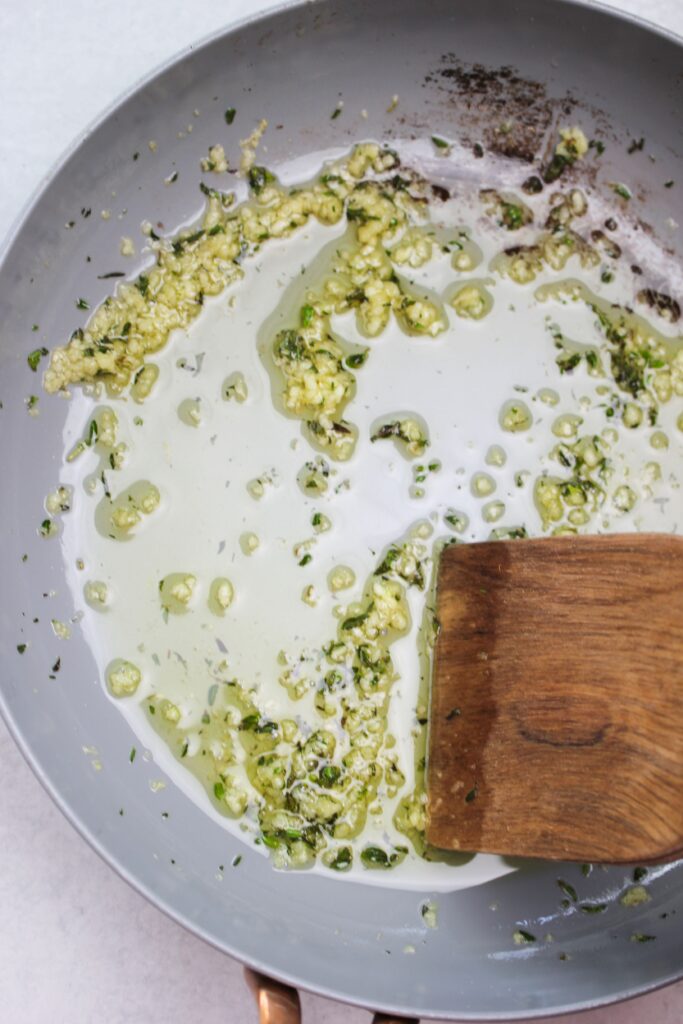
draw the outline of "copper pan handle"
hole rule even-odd
[[[245,968],[245,977],[249,987],[255,996],[259,1013],[259,1024],[301,1024],[301,1010],[298,992],[293,988],[254,971],[249,968]]]
[[[245,977],[248,985],[255,996],[259,1013],[259,1024],[301,1024],[301,1009],[299,995],[296,989],[276,981],[249,968],[245,968]],[[400,1018],[379,1013],[373,1019],[373,1024],[420,1024],[415,1018]]]

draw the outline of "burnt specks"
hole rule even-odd
[[[521,187],[524,192],[529,195],[538,194],[543,190],[544,184],[540,177],[536,175],[531,175],[522,183]]]
[[[506,66],[495,69],[487,68],[480,64],[465,65],[452,54],[447,54],[442,58],[443,66],[427,77],[427,82],[448,93],[466,115],[462,119],[471,138],[481,140],[489,150],[502,155],[530,163],[536,158],[552,125],[555,103],[548,97],[545,86],[539,82],[524,78],[512,67]]]
[[[448,189],[443,186],[438,184],[432,183],[430,187],[433,194],[436,198],[444,202],[450,199],[450,193]]]
[[[636,297],[638,302],[645,304],[654,310],[658,315],[672,323],[679,322],[681,311],[679,302],[668,295],[650,288],[646,288],[638,292]]]

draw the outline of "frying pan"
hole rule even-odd
[[[36,344],[33,323],[50,344],[61,343],[73,329],[73,297],[87,290],[93,304],[104,299],[112,284],[96,276],[118,263],[118,236],[150,216],[172,226],[199,212],[197,157],[225,134],[224,109],[236,106],[241,136],[263,115],[284,128],[268,133],[268,165],[332,145],[349,145],[358,138],[392,139],[439,134],[504,154],[516,185],[546,156],[556,119],[570,115],[608,141],[599,171],[606,181],[623,179],[627,160],[634,218],[643,237],[656,236],[680,261],[683,175],[683,45],[672,36],[603,9],[557,0],[433,0],[427,5],[408,0],[322,0],[285,7],[210,39],[156,73],[105,115],[59,166],[9,241],[0,270],[0,499],[2,506],[0,700],[9,727],[36,774],[77,829],[118,872],[159,907],[207,941],[270,976],[339,999],[396,1014],[474,1020],[511,1020],[592,1007],[646,991],[683,977],[683,864],[660,867],[648,879],[649,902],[633,909],[609,899],[631,873],[622,867],[582,875],[579,867],[529,864],[484,886],[438,896],[439,928],[427,930],[419,910],[429,893],[369,887],[307,872],[280,872],[218,825],[171,783],[166,791],[164,822],[148,782],[160,772],[140,758],[131,767],[127,755],[135,739],[126,721],[104,696],[91,652],[77,634],[58,646],[49,621],[73,616],[58,544],[36,535],[42,502],[58,477],[67,402],[40,397],[40,416],[28,416],[25,398],[39,387],[25,360]],[[154,161],[133,158],[151,139],[174,161],[179,181],[168,189]],[[585,904],[608,905],[598,914],[561,906],[558,877],[579,888]],[[123,215],[121,232],[107,232],[98,211],[113,204]],[[648,153],[625,157],[629,139],[646,136]],[[512,934],[520,928],[539,937],[533,944],[515,945]],[[200,108],[191,140],[176,135]],[[95,749],[103,770],[95,773],[82,749]],[[239,870],[217,870],[242,853]],[[343,96],[345,117],[329,117]],[[401,98],[397,110],[386,111],[394,93]]]

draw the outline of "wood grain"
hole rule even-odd
[[[559,538],[450,546],[442,552],[436,602],[441,628],[436,647],[432,686],[428,754],[428,841],[439,848],[569,860],[626,863],[670,859],[683,849],[683,539],[663,533]]]

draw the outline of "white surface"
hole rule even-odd
[[[4,921],[0,936],[0,1021],[4,1024],[55,1024],[96,1021],[111,1024],[222,1024],[253,1021],[255,1014],[238,965],[182,930],[125,885],[85,844],[47,798],[0,723],[0,901]],[[0,0],[0,97],[0,238],[59,154],[99,111],[150,69],[193,41],[246,14],[271,5],[260,0],[227,0],[199,5],[169,4],[167,0],[60,0]],[[620,1007],[562,1019],[567,1024],[678,1024],[683,1018],[683,984]],[[620,6],[683,34],[683,0],[621,0]],[[370,1015],[314,997],[303,997],[306,1024],[362,1024]]]

